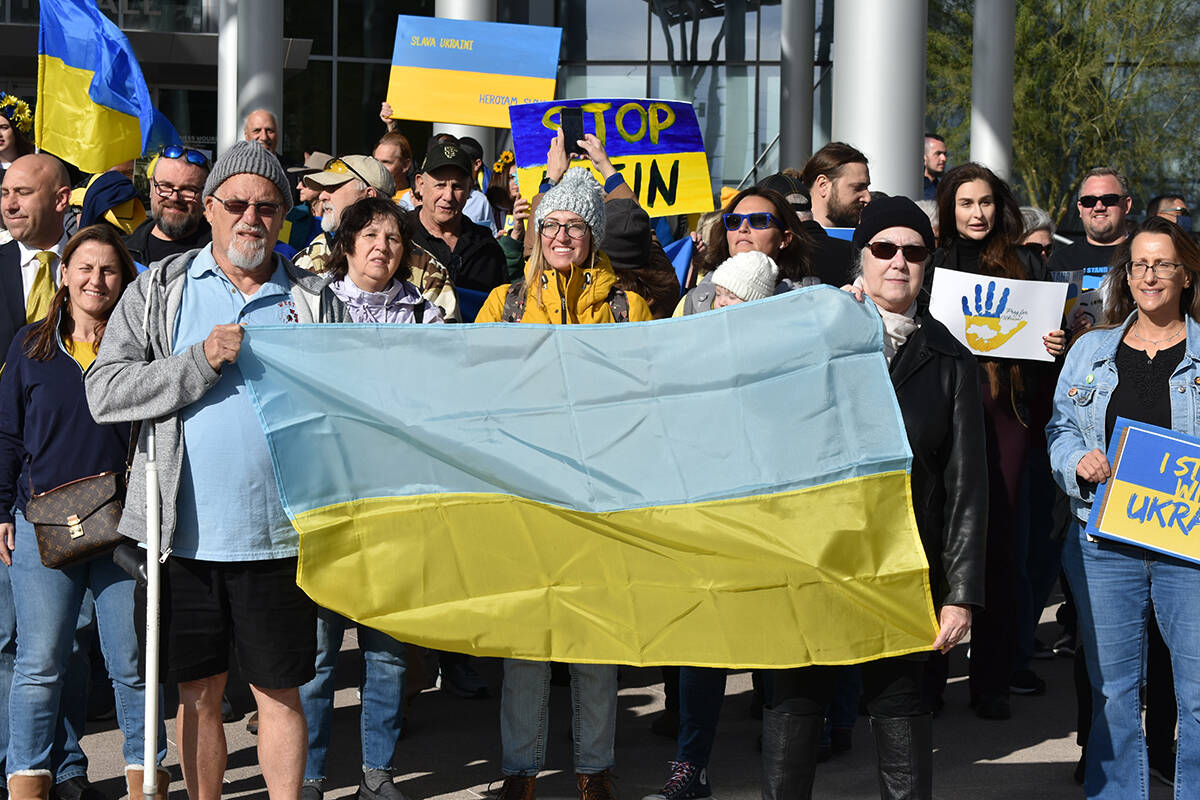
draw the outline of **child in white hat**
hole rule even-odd
[[[717,309],[730,305],[761,299],[774,294],[778,276],[778,266],[770,257],[760,251],[748,251],[735,254],[721,264],[714,272],[712,281],[716,288],[712,308]]]

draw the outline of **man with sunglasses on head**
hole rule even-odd
[[[314,207],[321,214],[321,232],[295,259],[298,266],[316,273],[324,272],[333,247],[333,240],[339,226],[341,212],[359,200],[369,197],[391,198],[395,191],[395,182],[389,170],[375,158],[363,155],[348,155],[328,160],[323,171],[304,176],[302,180],[306,188],[319,193]]]
[[[161,509],[163,678],[179,685],[177,743],[188,796],[194,800],[219,800],[227,756],[220,710],[232,649],[258,707],[258,760],[271,800],[296,800],[300,795],[308,736],[298,688],[315,676],[317,606],[296,586],[298,539],[280,503],[267,442],[248,394],[238,361],[245,326],[348,321],[344,306],[318,277],[273,251],[286,214],[292,204],[290,181],[275,156],[256,142],[239,142],[230,147],[214,165],[200,195],[213,232],[210,245],[162,260],[128,287],[110,316],[100,353],[84,378],[91,412],[100,424],[148,420],[154,425]],[[146,460],[140,449],[134,459],[120,531],[133,539],[146,539]]]
[[[211,229],[204,217],[201,194],[210,169],[209,158],[201,152],[176,145],[163,147],[148,169],[150,187],[151,213],[148,219],[125,238],[125,243],[136,262],[148,266],[168,257],[207,245],[211,240]]]
[[[1086,173],[1081,183],[1077,207],[1085,233],[1085,239],[1069,246],[1055,249],[1048,264],[1049,271],[1069,271],[1092,268],[1102,268],[1106,271],[1115,252],[1128,235],[1126,218],[1131,209],[1132,200],[1126,178],[1111,167],[1098,167]]]

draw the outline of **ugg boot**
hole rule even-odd
[[[762,800],[807,800],[811,797],[816,768],[817,748],[824,721],[821,714],[805,715],[788,713],[774,709],[763,708],[762,777]]]
[[[126,780],[129,800],[146,800],[143,789],[144,779],[144,771],[142,767],[129,765],[125,769]],[[154,796],[156,800],[167,800],[169,794],[170,774],[160,766],[157,770],[156,791]]]
[[[932,796],[932,718],[930,714],[909,717],[871,717],[871,725],[876,744],[880,789],[880,796],[886,800],[930,800]]]
[[[10,800],[48,800],[52,781],[51,773],[47,770],[25,770],[8,776],[8,792]]]

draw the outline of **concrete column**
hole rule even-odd
[[[479,21],[496,21],[496,0],[435,0],[435,16],[443,18]],[[484,164],[490,164],[494,154],[494,129],[484,126],[476,126],[448,123],[434,123],[434,133],[445,132],[458,137],[470,136],[480,142],[484,150]]]
[[[275,114],[281,125],[283,52],[283,0],[258,0],[238,3],[234,0],[220,0],[219,13],[218,68],[218,155],[242,137],[242,122],[248,113],[258,108],[266,108]],[[284,147],[281,133],[279,148]]]
[[[922,196],[922,158],[925,99],[925,60],[927,0],[837,0],[833,50],[833,139],[849,143],[868,155],[873,189],[918,198]]]
[[[1007,181],[1011,179],[1013,115],[1013,90],[1015,50],[1015,0],[976,0],[974,14],[970,159],[985,165]]]
[[[815,0],[782,0],[780,41],[781,49],[780,116],[780,145],[779,162],[780,168],[790,167],[801,168],[812,152],[813,106],[813,85]]]

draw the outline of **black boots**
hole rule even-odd
[[[816,766],[817,747],[824,721],[822,715],[804,715],[788,713],[774,709],[763,708],[762,768],[762,800],[806,800],[811,797]]]
[[[871,717],[871,724],[877,750],[880,790],[880,797],[884,800],[932,800],[932,717],[927,714],[921,716],[889,718],[885,717]]]

